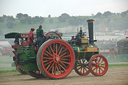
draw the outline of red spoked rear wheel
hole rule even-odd
[[[96,76],[101,76],[105,74],[107,72],[108,68],[108,63],[105,57],[102,55],[96,54],[98,55],[93,55],[89,61],[89,68],[92,74]]]
[[[70,45],[66,42],[62,40],[49,40],[45,42],[40,48],[37,54],[37,64],[39,69],[42,73],[43,75],[47,77],[56,79],[59,78],[63,78],[69,74],[72,70],[74,65],[75,57],[74,58],[74,53]]]
[[[88,65],[88,61],[85,59],[79,59],[75,65],[75,72],[78,74],[82,76],[83,74],[83,76],[89,74],[90,72]]]

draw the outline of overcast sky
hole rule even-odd
[[[17,13],[21,13],[30,15],[31,16],[39,16],[46,17],[50,14],[52,17],[59,16],[63,13],[67,13],[71,16],[85,16],[95,14],[98,12],[104,13],[106,11],[110,11],[115,13],[119,13],[128,10],[128,0],[0,0],[0,16],[5,15],[9,15],[16,16]]]

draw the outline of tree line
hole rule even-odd
[[[30,24],[28,25],[35,24],[42,24],[46,21],[44,20],[48,20],[48,25],[49,23],[52,24],[56,24],[54,28],[58,27],[62,27],[57,25],[60,23],[66,23],[66,27],[67,25],[70,26],[74,26],[83,25],[83,26],[87,25],[86,20],[90,18],[91,18],[95,20],[95,26],[99,31],[101,27],[102,28],[108,28],[110,31],[115,30],[123,30],[128,29],[128,10],[126,11],[125,11],[121,13],[113,13],[109,11],[107,11],[103,13],[99,12],[96,14],[95,15],[93,14],[90,16],[70,16],[69,14],[65,13],[62,14],[58,17],[51,17],[51,15],[48,15],[48,17],[37,16],[33,17],[29,16],[28,14],[18,13],[15,18],[12,16],[5,16],[7,15],[0,16],[0,24],[5,23],[5,24],[8,29],[10,29],[14,27],[16,26],[14,25],[21,24]]]

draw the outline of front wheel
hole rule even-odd
[[[96,54],[97,55],[93,55],[89,61],[89,68],[91,73],[96,76],[102,76],[107,72],[108,68],[108,63],[106,58],[102,55]]]

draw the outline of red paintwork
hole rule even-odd
[[[21,47],[21,45],[12,45],[12,49],[13,48]]]
[[[74,35],[73,37],[72,35],[72,39],[75,39]]]
[[[69,74],[72,70],[74,65],[75,57],[74,58],[74,53],[71,47],[68,43],[63,41],[64,40],[53,40],[48,43],[46,45],[42,51],[41,59],[42,65],[42,67],[47,75],[48,75],[52,78],[63,78]]]
[[[90,73],[90,71],[88,65],[86,67],[83,65],[88,64],[88,61],[85,59],[81,59],[77,61],[80,62],[76,64],[78,65],[75,65],[75,71],[80,75],[86,75]]]
[[[24,46],[30,43],[27,41],[23,41],[22,44],[23,47],[26,47]]]
[[[91,61],[89,64],[90,64],[90,69],[93,74],[97,76],[101,76],[105,74],[107,72],[108,68],[108,63],[105,57],[101,55],[97,55],[99,54],[92,56]]]

